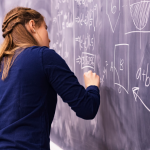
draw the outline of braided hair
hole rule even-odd
[[[4,39],[4,40],[0,48],[0,73],[2,69],[2,60],[4,59],[3,63],[3,67],[2,80],[4,81],[5,79],[8,75],[9,70],[12,65],[14,60],[13,58],[14,54],[16,59],[17,55],[15,55],[16,50],[20,48],[24,48],[22,49],[32,46],[39,46],[39,44],[28,31],[25,26],[25,24],[29,22],[30,20],[34,20],[36,26],[39,28],[44,20],[44,17],[38,12],[37,11],[30,8],[22,7],[16,7],[6,14],[2,26],[2,30],[3,34],[2,35]]]

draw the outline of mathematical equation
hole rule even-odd
[[[95,39],[94,34],[92,37],[87,33],[86,37],[85,35],[81,36],[77,36],[79,37],[75,38],[75,41],[79,43],[79,48],[80,50],[84,49],[85,51],[89,50],[87,49],[94,50],[95,46]]]
[[[81,26],[84,25],[88,26],[90,30],[90,27],[94,26],[93,27],[95,32],[95,24],[94,20],[95,16],[95,11],[98,11],[97,5],[96,4],[92,10],[91,8],[88,12],[87,10],[87,15],[86,15],[82,13],[78,16],[75,18],[75,22],[80,24]],[[98,14],[98,12],[96,13]],[[98,15],[96,16],[98,17]]]
[[[58,0],[57,2],[56,0],[55,9],[58,10],[59,9],[61,4],[64,3],[69,3],[70,0]],[[52,0],[52,2],[53,2],[53,1]]]
[[[78,64],[81,64],[81,69],[87,68],[91,68],[95,70],[96,57],[97,56],[89,53],[83,52],[82,51],[82,55],[77,58],[76,61]]]
[[[76,3],[77,1],[77,3],[79,6],[82,5],[86,7],[90,6],[88,5],[90,4],[94,1],[92,0],[74,0]]]
[[[108,67],[110,67],[110,72],[112,72],[113,78],[114,86],[117,86],[118,88],[118,92],[121,93],[123,89],[128,95],[129,93],[129,45],[127,44],[117,44],[115,45],[114,54],[114,61],[111,61],[110,66],[108,62],[109,61],[105,61],[105,66],[103,70],[103,74],[101,78],[101,84],[103,85],[105,77],[107,80],[108,72]]]
[[[149,87],[150,85],[150,77],[148,76],[149,70],[149,63],[147,63],[146,69],[139,68],[136,75],[136,79],[141,81],[144,82],[145,86],[145,87]]]
[[[53,18],[53,23],[56,23],[57,25],[58,31],[61,31],[65,29],[66,28],[72,28],[73,26],[73,14],[68,12],[67,14],[66,12],[64,13],[63,11],[59,11],[57,15],[58,16]]]

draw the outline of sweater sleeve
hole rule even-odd
[[[85,119],[93,119],[96,115],[97,114],[100,103],[100,101],[99,88],[96,86],[90,86],[86,89],[81,85],[79,83],[77,78],[74,74],[70,69],[63,58],[59,55],[53,50],[46,47],[45,46],[42,50],[42,62],[43,68],[49,83],[50,83],[53,88],[60,96],[65,103],[68,103],[71,108],[76,114],[79,117]]]

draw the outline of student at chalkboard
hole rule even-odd
[[[54,116],[57,100],[57,94],[59,94],[64,102],[69,104],[73,111],[75,111],[77,116],[86,119],[93,119],[97,113],[100,103],[100,97],[99,93],[100,77],[91,71],[84,73],[85,88],[81,85],[79,83],[75,75],[69,68],[65,61],[53,50],[48,48],[50,41],[48,37],[47,27],[43,16],[38,12],[32,9],[23,7],[16,7],[6,14],[3,22],[2,29],[4,40],[0,48],[0,125],[0,150],[21,150],[25,149],[32,150],[50,150],[49,140],[51,125]]]

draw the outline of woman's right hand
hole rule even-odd
[[[94,74],[91,70],[89,71],[84,73],[84,78],[85,86],[86,88],[91,85],[94,85],[98,87],[99,89],[100,85],[100,78],[95,72]]]

